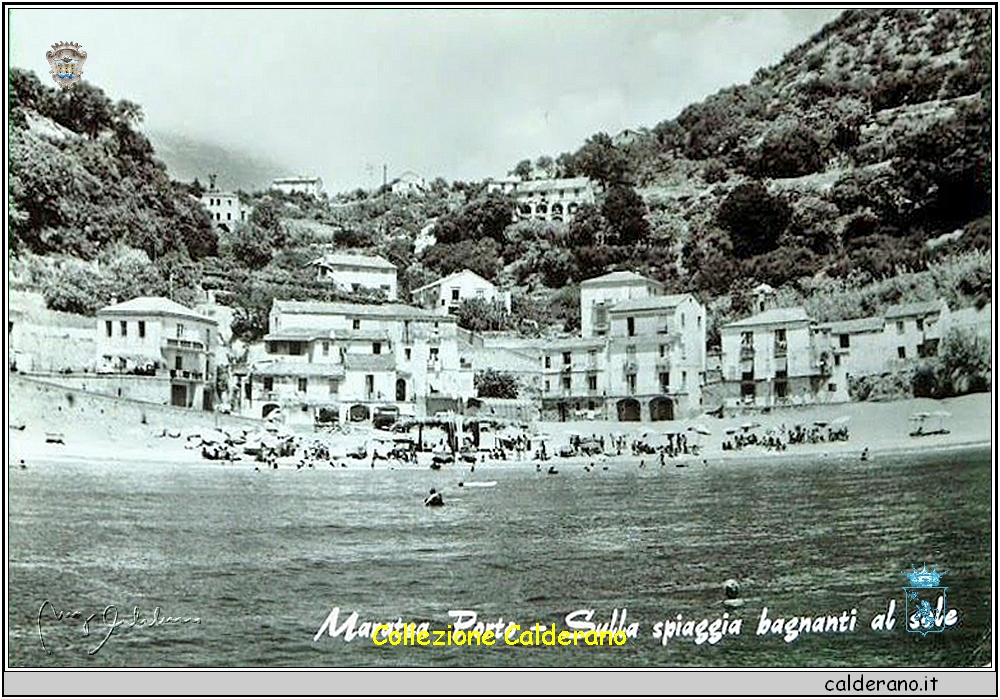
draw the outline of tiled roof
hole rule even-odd
[[[424,309],[397,303],[375,304],[365,304],[342,302],[299,301],[277,300],[273,301],[273,309],[284,314],[340,315],[351,317],[375,317],[389,319],[418,319],[438,321],[444,323],[455,323],[456,319],[451,316],[441,315]]]
[[[469,269],[464,269],[425,285],[411,291],[411,295],[446,283],[463,276],[471,275],[480,281],[491,287],[495,287],[492,283]]]
[[[333,364],[298,362],[282,360],[256,362],[253,366],[252,373],[256,375],[301,377],[314,376],[337,378],[344,377],[344,367],[338,364]]]
[[[769,310],[722,326],[724,328],[747,327],[766,325],[774,325],[798,323],[809,323],[810,319],[804,308],[800,307],[789,307]]]
[[[354,354],[348,353],[344,355],[344,366],[346,370],[367,371],[392,371],[395,367],[395,357],[391,354]]]
[[[668,309],[674,308],[682,302],[691,296],[688,294],[676,294],[672,295],[654,296],[644,298],[632,299],[614,303],[609,309],[609,314],[615,314],[625,312]]]
[[[884,319],[880,317],[868,317],[862,318],[838,321],[822,324],[817,327],[829,329],[832,334],[851,334],[869,332],[881,332],[884,326]]]
[[[651,279],[646,278],[634,272],[628,271],[616,271],[598,277],[585,280],[581,282],[581,286],[624,284],[652,284],[659,287],[663,287],[661,283]]]
[[[884,315],[886,319],[890,319],[906,317],[924,316],[947,311],[947,306],[944,301],[939,299],[934,301],[918,302],[895,305],[886,310]]]
[[[376,269],[395,270],[396,266],[381,256],[376,255],[372,256],[359,254],[337,253],[329,253],[313,261],[311,264],[326,267],[359,267]]]
[[[205,322],[216,324],[214,319],[202,315],[182,305],[164,297],[137,297],[130,300],[101,308],[97,314],[152,314],[169,315],[189,318]]]

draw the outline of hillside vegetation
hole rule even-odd
[[[90,313],[114,294],[165,293],[185,302],[199,285],[220,289],[238,310],[239,335],[259,337],[271,298],[342,298],[313,284],[307,263],[325,250],[346,249],[382,254],[399,266],[402,292],[465,266],[514,291],[516,319],[490,319],[490,327],[544,327],[555,321],[568,331],[578,324],[577,283],[620,267],[637,270],[663,282],[670,291],[693,290],[712,308],[715,324],[746,312],[746,290],[763,281],[775,287],[786,302],[804,303],[821,320],[878,312],[890,303],[941,295],[953,304],[982,303],[991,296],[991,14],[982,9],[850,10],[746,84],[724,89],[651,128],[591,136],[576,152],[522,160],[511,171],[522,176],[589,176],[601,190],[596,205],[582,207],[571,224],[512,220],[513,200],[486,192],[485,183],[432,181],[422,195],[401,197],[384,188],[315,199],[269,192],[243,194],[256,207],[250,222],[229,234],[216,235],[197,199],[201,185],[172,182],[137,126],[142,111],[130,102],[111,103],[100,90],[83,82],[70,92],[44,87],[32,73],[11,69],[9,232],[15,284],[42,290],[52,308]]]

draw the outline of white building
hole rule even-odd
[[[884,316],[886,325],[884,330],[885,342],[893,358],[898,361],[936,356],[938,345],[942,336],[942,330],[947,323],[948,305],[942,300],[911,303],[893,306],[886,310]]]
[[[702,389],[706,367],[706,310],[691,293],[622,300],[610,307],[608,341],[608,392],[619,420],[671,420],[700,413],[702,409]]]
[[[276,189],[287,194],[302,193],[315,197],[319,197],[323,187],[322,179],[318,177],[294,176],[292,177],[277,178],[272,181],[272,189]]]
[[[210,190],[203,193],[201,197],[201,202],[208,212],[214,226],[221,230],[232,232],[236,224],[246,221],[252,209],[242,204],[237,193]]]
[[[784,405],[798,405],[837,401],[842,388],[833,381],[833,363],[828,334],[815,331],[813,322],[802,307],[772,309],[723,326],[720,330],[722,347],[723,395],[724,404],[733,407],[768,407]]]
[[[411,171],[406,171],[393,181],[391,185],[391,190],[393,194],[400,196],[418,195],[426,192],[427,188],[425,179],[419,175]]]
[[[663,293],[663,284],[629,271],[617,271],[581,282],[580,287],[581,319],[581,333],[584,338],[606,335],[609,329],[608,311],[617,303],[628,300],[649,298]]]
[[[139,297],[108,306],[97,311],[96,332],[97,375],[110,379],[118,378],[114,395],[185,407],[209,409],[213,408],[218,327],[215,320],[197,313],[169,299],[160,297]],[[94,379],[95,391],[110,393],[99,386],[111,382]]]
[[[492,283],[470,270],[464,269],[411,291],[412,302],[417,306],[442,313],[455,313],[463,301],[477,299],[490,303],[496,301],[501,302],[508,313],[511,309],[511,292],[502,292]]]
[[[357,292],[368,290],[381,292],[387,300],[396,300],[398,291],[397,286],[397,267],[381,256],[341,253],[329,253],[311,263],[316,269],[316,281],[335,284],[346,292]]]
[[[367,419],[378,406],[396,406],[403,415],[422,416],[444,410],[461,410],[466,400],[474,395],[472,363],[459,352],[456,319],[401,304],[381,305],[287,301],[275,300],[270,314],[268,335],[264,339],[267,357],[254,362],[243,384],[241,410],[244,414],[260,417],[280,407],[288,422],[310,423],[329,419]]]
[[[499,192],[511,195],[516,201],[514,220],[527,219],[550,221],[570,221],[582,204],[592,204],[596,202],[595,187],[587,177],[529,180],[522,180],[506,178],[488,182],[487,186],[488,192]]]

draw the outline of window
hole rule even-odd
[[[829,392],[835,392],[837,389],[836,383],[829,383],[827,388]]]
[[[659,375],[660,388],[663,393],[669,392],[670,384],[670,376],[669,372],[661,372]]]
[[[562,386],[564,390],[569,391],[571,388],[571,376],[564,376],[562,379]]]
[[[328,388],[329,394],[333,395],[338,392],[338,381],[335,379],[329,379],[328,384]]]
[[[905,330],[905,326],[904,321],[901,320],[896,322],[897,335],[898,334],[904,334]]]
[[[263,387],[265,391],[273,391],[273,377],[267,376],[263,378]]]
[[[179,371],[183,369],[183,359],[182,355],[175,355],[175,370]]]
[[[355,330],[360,330],[361,326],[361,322],[360,319],[353,319],[352,322],[352,329]]]
[[[635,319],[632,317],[627,317],[627,336],[635,336]]]
[[[681,386],[682,390],[687,388],[687,373],[686,371],[682,371],[682,377]]]
[[[850,347],[850,338],[849,334],[840,334],[839,339],[839,344],[840,348],[844,348],[845,349]]]
[[[897,354],[899,359],[905,359],[906,357],[906,352],[905,347],[901,346],[897,348]]]
[[[451,300],[456,302],[459,301],[460,291],[458,288],[452,288],[451,291]]]
[[[410,348],[405,348],[404,351],[405,359],[406,361],[410,361],[412,356],[412,349]]]
[[[430,359],[433,361],[437,361],[439,357],[439,348],[435,347],[430,347]]]
[[[146,326],[145,321],[138,321],[138,335],[140,338],[144,338],[146,333],[145,334]]]
[[[753,332],[741,332],[741,346],[751,348],[753,347]]]
[[[372,397],[374,390],[374,375],[368,373],[365,377],[365,393],[368,398]]]
[[[685,326],[685,314],[683,313],[682,312],[680,317],[681,319],[681,327],[684,328]]]
[[[328,341],[324,341],[322,344],[322,352],[323,356],[329,356],[330,343]]]
[[[185,333],[185,329],[183,324],[177,324],[176,329],[176,337],[179,338],[183,338]]]
[[[636,391],[636,374],[628,374],[626,377],[628,391],[630,395],[634,395]]]
[[[382,346],[381,342],[372,342],[372,354],[376,355],[380,355],[381,353]]]
[[[662,344],[660,345],[659,346],[659,356],[662,358],[666,356],[666,345]]]
[[[922,318],[918,318],[915,322],[916,322],[916,327],[917,331],[923,331],[924,329],[924,321]]]
[[[563,352],[563,364],[566,365],[570,365],[571,363],[571,352],[566,351],[568,352]]]
[[[840,366],[841,364],[841,354],[840,356],[839,354],[834,356],[834,362],[835,366]]]
[[[547,355],[544,358],[544,367],[548,369],[549,368],[551,368],[551,356]]]
[[[216,213],[216,219],[217,221],[221,221],[221,213]]]
[[[548,392],[550,391],[550,380],[546,379],[544,383],[544,389],[547,393]]]
[[[699,315],[697,317],[697,328],[700,329],[701,329],[702,318],[699,313]]]
[[[303,355],[303,342],[288,342],[289,352],[290,355]]]
[[[591,365],[595,365],[597,361],[597,351],[592,349],[588,351],[588,360]]]
[[[637,349],[635,345],[629,345],[626,348],[627,361],[635,361]]]
[[[227,212],[227,220],[231,220],[232,219],[231,212]]]
[[[127,336],[127,321],[120,321],[120,334],[123,338]]]
[[[303,377],[304,378],[298,378],[297,384],[297,388],[299,392],[304,393],[307,391],[307,379]]]
[[[105,321],[106,336],[110,338],[111,336],[112,338],[112,321]]]
[[[591,375],[587,377],[588,390],[593,391],[597,390],[597,379],[596,375]]]

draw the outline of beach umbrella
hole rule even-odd
[[[688,428],[689,431],[693,431],[699,434],[704,435],[711,435],[711,430],[705,426],[701,424],[696,424],[689,427]]]
[[[818,427],[823,427],[829,425],[828,421],[824,420],[815,420],[813,424]]]
[[[747,422],[742,424],[741,427],[743,430],[747,430],[754,429],[761,426],[759,423],[750,421],[752,422]]]
[[[837,418],[831,421],[830,425],[838,425],[836,426],[843,425],[849,423],[851,419],[851,415],[845,415]]]

